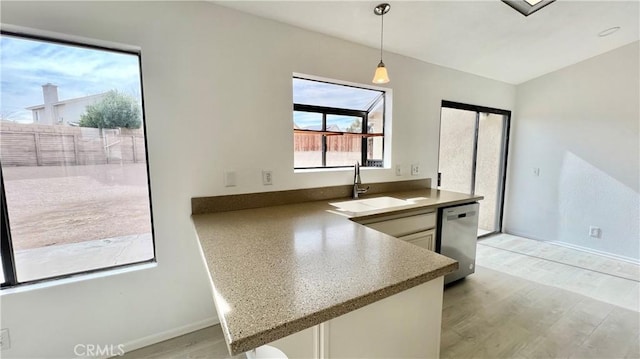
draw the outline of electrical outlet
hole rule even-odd
[[[594,226],[590,226],[589,229],[589,236],[595,238],[601,238],[601,229],[598,227]]]
[[[398,176],[402,176],[402,166],[400,165],[396,165],[395,170],[395,175]]]
[[[1,329],[0,334],[0,349],[4,350],[9,349],[10,349],[10,342],[9,329]]]
[[[540,174],[540,168],[533,168],[533,172],[532,170],[534,176],[538,177]]]
[[[418,175],[420,172],[419,164],[412,164],[411,167],[411,175],[414,176]]]
[[[263,170],[262,173],[262,179],[263,185],[271,185],[273,184],[272,179],[273,181],[272,175],[272,171],[270,170]]]

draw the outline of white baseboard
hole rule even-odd
[[[523,233],[516,231],[509,230],[504,232],[504,233],[522,237],[560,246],[577,250],[606,257],[631,263],[631,264],[640,265],[640,260],[631,257],[621,256],[619,255],[597,250],[560,241],[554,241],[546,240],[539,238],[527,233]]]
[[[640,260],[634,258],[622,256],[589,248],[568,243],[559,241],[545,241],[548,243],[569,248],[579,250],[590,253],[614,259],[631,263],[631,264],[640,265]]]
[[[547,241],[541,238],[538,238],[534,235],[529,233],[511,230],[512,229],[504,229],[502,233],[526,238],[545,242]]]
[[[125,353],[151,345],[189,333],[215,325],[220,323],[217,317],[211,317],[206,319],[179,327],[157,333],[141,338],[125,343],[124,344],[124,349]]]

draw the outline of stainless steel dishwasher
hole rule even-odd
[[[479,204],[475,203],[443,208],[439,210],[439,219],[436,244],[436,252],[456,260],[460,263],[458,270],[445,276],[444,282],[447,284],[465,277],[470,274],[474,273],[475,267]]]

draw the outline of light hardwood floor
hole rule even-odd
[[[446,289],[444,298],[442,344],[441,358],[640,358],[640,323],[639,286],[640,268],[636,265],[559,246],[502,234],[478,242],[477,273]]]
[[[444,297],[441,349],[441,358],[640,358],[640,267],[634,264],[555,245],[508,235],[500,234],[479,241],[476,273],[446,289]],[[229,358],[219,325],[125,354],[124,359],[150,358]]]
[[[163,359],[167,358],[172,359],[213,359],[224,358],[245,359],[246,355],[242,355],[231,357],[228,353],[220,325],[216,325],[200,330],[128,353],[118,358],[129,359]]]

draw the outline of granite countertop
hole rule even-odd
[[[349,220],[354,214],[337,215],[330,203],[349,199],[336,199],[196,215],[192,217],[210,275],[219,318],[230,353],[236,355],[318,324],[451,272],[457,268],[457,262],[451,259],[379,232]],[[391,196],[402,199],[426,197],[412,205],[360,214],[357,218],[378,216],[390,212],[407,211],[418,208],[434,208],[476,201],[482,197],[429,189],[384,193],[365,197]]]

